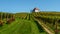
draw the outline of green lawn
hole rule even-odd
[[[41,29],[38,29],[38,27],[36,23],[32,20],[28,20],[20,19],[17,18],[15,21],[10,24],[5,24],[1,27],[0,28],[0,34],[45,34],[47,33],[43,31],[43,32],[38,31]]]

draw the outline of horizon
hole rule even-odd
[[[38,11],[41,12],[59,12],[60,14],[60,11]],[[29,12],[14,12],[17,13],[31,13],[31,11]],[[13,12],[8,12],[2,11],[2,13],[15,13]],[[1,11],[0,10],[0,12],[1,12]]]
[[[49,11],[47,12],[52,11],[60,12],[60,6],[59,8],[60,4],[59,5],[60,1],[59,3],[60,0],[24,0],[26,1],[22,0],[0,0],[0,12],[4,12],[15,13],[24,12],[28,12],[28,13],[36,7],[40,9],[40,11]]]

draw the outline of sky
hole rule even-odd
[[[32,9],[36,7],[40,9],[40,11],[55,11],[60,12],[60,0],[0,0],[0,12],[8,12],[12,13],[21,12],[31,12],[29,11],[34,10]]]

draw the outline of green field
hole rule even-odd
[[[42,32],[40,28],[39,30],[38,27],[36,23],[32,20],[28,20],[16,18],[17,19],[10,24],[4,24],[4,26],[0,27],[0,34],[46,34],[46,33],[42,28]]]
[[[60,15],[60,13],[57,12],[57,13],[56,12],[37,12],[37,13],[16,13],[16,14],[13,14],[13,13],[0,13],[0,34],[48,34],[49,32],[48,31],[50,31],[52,33],[53,32],[53,33],[56,33],[55,30],[60,30],[60,16],[59,15]],[[56,28],[56,24],[58,28]],[[39,20],[39,22],[37,20]],[[42,22],[43,24],[41,24]],[[37,20],[34,19],[37,19]],[[14,19],[16,19],[14,20]],[[40,24],[39,23],[40,22]],[[43,26],[45,26],[43,27]],[[45,27],[45,29],[44,28]],[[48,29],[46,30],[46,29]],[[43,25],[43,26],[42,26]],[[59,33],[59,32],[58,33]]]

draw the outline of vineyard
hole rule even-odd
[[[41,23],[42,21],[45,26],[46,24],[45,28],[47,26],[48,29],[52,32],[58,34],[60,34],[60,13],[56,12],[40,12],[36,13],[32,13],[36,19],[40,20]]]
[[[30,13],[15,13],[17,14],[10,13],[6,13],[0,12],[0,34],[60,34],[60,13],[56,12],[44,12]]]

